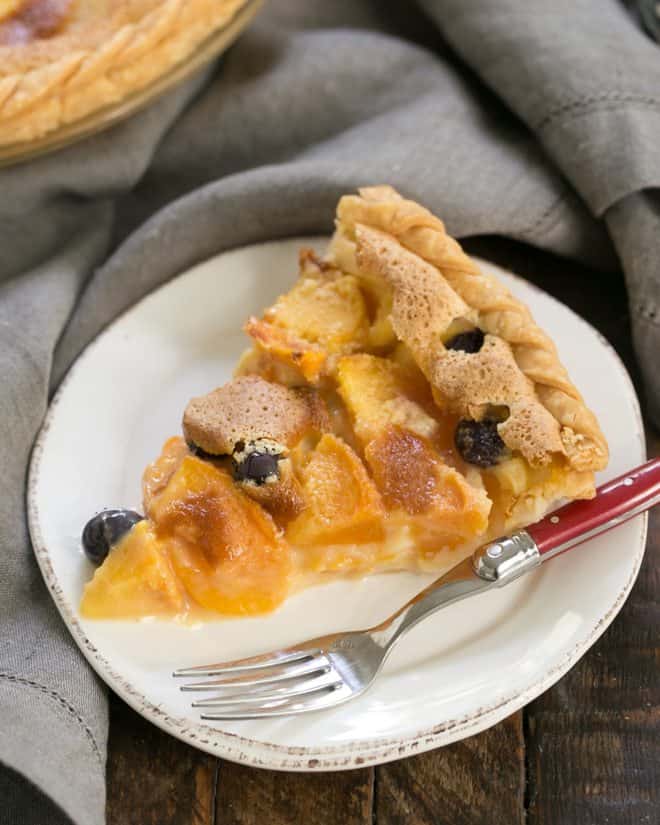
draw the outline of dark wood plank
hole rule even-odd
[[[647,551],[637,583],[618,617],[595,646],[559,683],[529,706],[527,713],[527,739],[529,800],[528,825],[651,825],[660,822],[660,606],[660,509],[656,508],[650,515]],[[649,455],[660,455],[660,436],[650,433]]]
[[[521,711],[487,731],[444,748],[381,766],[376,769],[375,812],[377,825],[521,825],[525,822],[524,801],[524,744]]]
[[[647,554],[638,582],[620,615],[595,647],[556,685],[525,710],[527,795],[527,825],[628,825],[660,822],[660,679],[657,672],[660,655],[660,610],[658,606],[660,557],[660,512],[651,513]],[[628,368],[641,395],[641,388],[632,350],[625,289],[620,273],[597,273],[569,261],[564,262],[512,242],[498,239],[479,239],[472,242],[473,252],[495,260],[552,293],[588,320],[612,343]],[[660,436],[649,432],[649,455],[660,455]]]
[[[508,239],[491,237],[467,239],[464,245],[468,252],[494,262],[516,274],[525,278],[564,303],[595,327],[617,351],[630,373],[637,390],[641,395],[641,385],[638,369],[633,352],[627,296],[623,276],[620,272],[598,272],[575,261],[560,258],[523,244]]]
[[[107,791],[107,825],[214,825],[214,800],[218,760],[195,749],[164,733],[138,715],[114,695],[111,700],[110,735],[108,750]]]
[[[374,769],[368,768],[336,773],[287,773],[254,769],[221,761],[216,799],[216,825],[372,825],[372,812]]]
[[[517,714],[489,731],[449,747],[378,768],[375,772],[369,769],[341,774],[286,774],[253,770],[212,759],[162,734],[115,699],[111,702],[111,733],[108,760],[108,825],[240,825],[299,825],[371,823],[373,802],[376,825],[481,825],[518,825],[628,825],[660,822],[660,735],[659,622],[660,513],[653,514],[647,556],[639,581],[623,611],[596,647],[562,680],[529,708],[525,715],[526,748],[521,714]],[[631,346],[626,294],[620,274],[603,274],[507,240],[488,238],[468,242],[469,251],[500,263],[547,290],[592,322],[619,351],[640,389]],[[651,435],[653,454],[660,454],[660,437]],[[528,782],[525,796],[524,763]]]

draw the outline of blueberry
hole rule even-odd
[[[459,421],[455,434],[455,444],[459,453],[466,462],[485,468],[495,465],[506,451],[506,447],[497,430],[497,421],[490,419],[485,419],[481,421],[467,420]]]
[[[137,523],[143,520],[143,516],[134,511],[122,509],[103,510],[90,519],[85,526],[82,533],[82,544],[86,555],[94,564],[99,565],[104,561],[112,547]]]
[[[268,478],[274,476],[278,478],[279,474],[278,461],[282,456],[268,452],[255,451],[248,452],[235,462],[234,478],[238,481],[250,481],[259,485],[264,484]]]
[[[451,338],[444,346],[450,350],[457,350],[469,353],[475,353],[479,352],[484,342],[485,336],[483,330],[476,328],[466,332],[460,333]]]

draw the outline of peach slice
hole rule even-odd
[[[333,434],[324,434],[300,472],[307,508],[289,524],[286,535],[291,543],[299,545],[326,545],[378,541],[384,538],[383,520],[385,513],[380,496],[359,458],[347,444]]]
[[[261,362],[268,368],[268,361],[262,357],[267,354],[275,364],[268,369],[260,369],[256,371],[268,380],[272,380],[278,376],[277,365],[279,363],[295,376],[301,376],[311,384],[317,384],[322,374],[327,360],[327,352],[318,345],[301,339],[288,330],[265,321],[251,317],[244,326],[245,332],[254,339],[258,353],[262,354]]]
[[[439,454],[427,440],[411,432],[392,426],[366,446],[365,456],[387,509],[404,511],[421,548],[429,549],[454,546],[484,533],[487,528],[491,503],[484,490],[471,486],[461,474],[443,462]]]
[[[331,352],[335,352],[349,345],[353,349],[366,342],[368,326],[367,310],[357,279],[350,274],[331,280],[322,280],[302,277],[288,293],[280,297],[273,306],[265,311],[264,320],[276,326],[287,329],[293,336],[321,346]]]
[[[142,480],[143,506],[146,514],[150,513],[151,502],[165,489],[171,477],[178,468],[186,455],[191,454],[184,439],[179,436],[172,436],[164,444],[159,457],[145,468]]]
[[[227,471],[189,455],[183,461],[160,496],[151,503],[157,538],[168,545],[173,566],[188,592],[201,607],[227,614],[255,614],[272,610],[288,596],[292,562],[290,549],[282,539],[272,519],[262,508],[239,489]]]
[[[306,381],[316,384],[327,371],[329,357],[338,353],[354,351],[367,342],[369,323],[366,305],[357,279],[351,275],[324,278],[322,274],[317,277],[301,277],[291,290],[277,300],[273,306],[266,310],[262,319],[250,318],[245,327],[246,332],[252,337],[259,348],[303,376]]]
[[[427,438],[431,438],[438,432],[438,423],[421,405],[429,402],[428,385],[419,385],[404,367],[390,360],[372,355],[361,353],[342,357],[337,366],[338,390],[351,415],[356,434],[364,446],[379,435],[390,425],[395,424]]]
[[[85,587],[80,610],[85,618],[103,619],[118,618],[137,618],[145,616],[172,616],[186,612],[188,604],[185,592],[173,569],[167,552],[162,542],[157,539],[149,522],[143,521],[137,524],[111,552],[101,567],[97,569],[92,579]]]

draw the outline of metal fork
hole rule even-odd
[[[485,545],[418,594],[383,622],[366,630],[329,634],[274,652],[235,661],[176,670],[174,677],[202,677],[206,680],[182,685],[182,691],[215,691],[216,695],[192,703],[193,707],[203,709],[202,720],[245,719],[282,716],[330,708],[363,694],[374,681],[394,645],[416,624],[441,609],[462,599],[509,583],[548,560],[648,509],[660,501],[660,459],[656,459],[600,487],[595,499],[570,503],[530,527]]]

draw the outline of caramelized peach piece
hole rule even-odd
[[[384,539],[383,519],[385,515],[380,496],[359,458],[348,445],[332,434],[324,434],[306,464],[301,470],[302,484],[308,506],[288,527],[286,534],[289,542],[300,545],[354,543],[376,541]]]
[[[254,339],[258,347],[291,370],[297,372],[308,382],[316,384],[327,371],[329,357],[338,353],[354,351],[367,342],[369,326],[367,308],[356,278],[351,275],[339,275],[336,271],[326,276],[318,264],[302,258],[303,275],[288,293],[279,297],[273,306],[266,310],[262,319],[250,318],[245,327],[246,332]],[[314,271],[311,278],[306,273],[311,267]]]
[[[471,486],[460,473],[445,464],[438,453],[428,441],[408,431],[395,427],[390,427],[366,446],[365,456],[387,508],[391,510],[401,510],[412,517],[411,524],[422,547],[426,548],[436,543],[438,547],[448,545],[453,546],[486,532],[491,503],[484,491]]]
[[[278,464],[280,476],[276,482],[260,484],[248,483],[240,484],[241,490],[248,496],[269,512],[278,526],[282,526],[300,513],[305,508],[305,499],[299,482],[293,472],[291,458],[280,459]]]
[[[290,549],[281,538],[271,517],[238,488],[227,471],[189,455],[183,461],[164,491],[152,503],[152,517],[156,526],[156,534],[169,548],[173,566],[189,594],[203,607],[225,614],[254,614],[272,610],[287,597],[292,563]]]
[[[135,526],[111,552],[101,567],[97,569],[92,579],[85,587],[80,610],[83,617],[98,619],[123,618],[136,618],[146,616],[172,616],[185,612],[188,606],[185,592],[173,569],[166,548],[156,537],[148,521],[142,521]]]
[[[164,444],[159,457],[145,468],[142,481],[143,504],[145,513],[149,514],[152,500],[164,490],[173,474],[178,468],[186,455],[191,454],[184,439],[178,435],[168,439]]]
[[[313,370],[311,379],[306,379],[299,368],[290,361],[288,362],[269,352],[257,343],[252,347],[246,350],[241,356],[234,372],[234,377],[239,377],[247,375],[257,375],[269,381],[289,387],[297,387],[306,381],[313,384],[317,382],[320,375],[320,369]]]
[[[354,349],[366,341],[368,325],[367,309],[357,279],[350,274],[331,280],[321,280],[305,277],[301,278],[289,292],[279,298],[274,305],[264,313],[264,320],[276,326],[285,328],[294,336],[319,345],[330,352],[335,352],[348,345]]]
[[[305,341],[296,336],[286,329],[255,318],[250,318],[243,329],[256,341],[257,351],[269,356],[276,362],[280,362],[283,366],[313,384],[317,383],[320,378],[325,366],[327,358],[327,352],[318,345]],[[258,372],[268,379],[277,375],[276,370],[272,370],[270,374]]]
[[[429,400],[428,386],[418,384],[402,366],[387,359],[367,354],[362,353],[341,357],[337,367],[338,390],[352,417],[355,432],[364,446],[382,433],[390,425],[398,425],[427,438],[432,438],[437,432],[439,423],[421,406]]]

